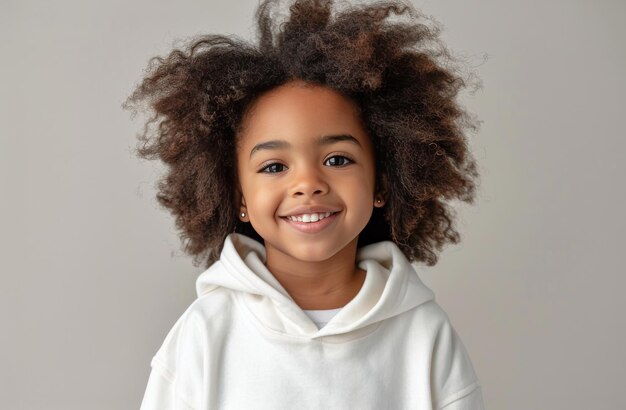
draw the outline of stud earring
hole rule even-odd
[[[242,211],[241,216],[243,219],[246,215],[246,213],[244,212],[243,213]]]

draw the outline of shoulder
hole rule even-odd
[[[192,302],[183,315],[186,316],[185,320],[195,324],[196,326],[200,325],[204,326],[207,324],[218,324],[225,320],[229,317],[234,308],[235,300],[235,293],[229,289],[218,287],[208,292],[203,294]]]
[[[433,343],[440,339],[442,335],[447,335],[454,331],[452,323],[448,314],[433,298],[413,308],[398,316],[399,323],[398,326],[411,330],[414,335],[425,342]]]
[[[453,325],[453,323],[446,311],[433,299],[417,307],[413,313],[413,320],[417,322],[417,327],[422,329],[423,333],[430,341],[434,350],[433,355],[433,359],[437,360],[452,359],[461,359],[463,355],[467,353],[459,335]]]
[[[153,367],[159,367],[164,374],[176,374],[177,370],[186,359],[195,360],[204,354],[203,350],[210,334],[218,333],[228,324],[234,302],[234,294],[226,289],[219,288],[205,294],[193,301],[175,322],[168,332],[163,342],[155,354],[152,361]]]

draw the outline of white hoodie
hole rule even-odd
[[[262,244],[246,236],[232,233],[226,239],[219,259],[198,277],[196,284],[198,297],[175,323],[151,362],[152,369],[140,409],[196,409],[416,409],[475,410],[484,408],[480,385],[466,350],[445,313],[434,300],[433,292],[422,283],[415,270],[398,247],[391,240],[368,245],[357,250],[357,266],[366,271],[366,278],[358,294],[320,329],[293,300],[264,264],[265,250]]]

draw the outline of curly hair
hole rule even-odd
[[[237,135],[247,108],[263,93],[292,80],[299,80],[331,88],[352,100],[374,145],[377,186],[384,187],[385,207],[375,208],[370,220],[358,239],[358,247],[384,240],[395,242],[410,260],[435,265],[445,243],[458,243],[461,237],[454,226],[455,213],[448,201],[456,199],[473,204],[479,176],[477,165],[468,148],[466,131],[478,129],[478,124],[457,100],[457,93],[468,85],[451,63],[453,59],[439,38],[440,27],[424,24],[426,17],[408,4],[392,1],[347,6],[338,11],[331,0],[296,0],[291,3],[287,20],[279,24],[274,0],[264,0],[258,7],[255,16],[258,26],[258,46],[235,37],[211,34],[195,37],[165,57],[152,57],[140,83],[124,104],[125,108],[149,107],[151,114],[139,136],[138,156],[147,159],[161,159],[168,169],[158,183],[157,201],[174,215],[186,253],[192,256],[195,267],[204,261],[207,268],[219,257],[225,236],[234,231],[264,241],[250,225],[238,220],[235,192]],[[392,12],[398,17],[409,16],[409,22],[391,21]]]

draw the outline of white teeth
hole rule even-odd
[[[297,216],[289,216],[288,218],[293,221],[304,222],[308,223],[312,222],[316,222],[329,216],[333,213],[331,212],[327,212],[325,213],[304,214]]]

